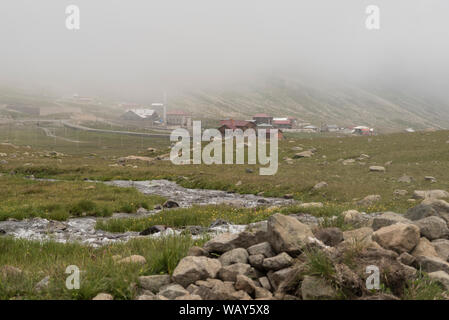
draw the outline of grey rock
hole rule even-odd
[[[194,282],[198,280],[201,280],[209,278],[215,278],[217,274],[221,267],[221,262],[217,259],[212,259],[202,256],[198,257],[194,256],[187,256],[180,261],[178,265],[175,269],[172,277],[175,282],[180,284],[185,287]]]
[[[273,270],[275,271],[286,268],[292,265],[293,261],[293,258],[286,253],[282,252],[276,256],[268,258],[265,258],[262,265],[264,269],[269,270]]]
[[[246,264],[248,261],[248,255],[249,257],[247,250],[243,248],[237,248],[232,250],[228,251],[219,257],[219,261],[221,262],[222,266],[226,266],[237,263],[241,263]]]
[[[249,246],[247,250],[250,255],[256,255],[261,254],[268,258],[274,256],[275,254],[269,242],[264,242],[257,244],[250,247]]]
[[[176,284],[170,284],[161,288],[159,295],[160,295],[172,300],[177,298],[178,297],[183,296],[188,294],[190,293],[181,286],[182,285]]]
[[[372,228],[375,231],[383,227],[385,227],[399,222],[406,223],[411,223],[411,221],[402,215],[392,212],[386,212],[382,214],[373,218]]]
[[[446,221],[439,217],[435,216],[430,216],[416,221],[415,224],[419,227],[421,235],[431,240],[445,238],[449,236],[449,230]]]
[[[301,284],[301,291],[303,300],[320,300],[331,299],[335,298],[336,292],[334,288],[323,279],[321,278],[310,276],[305,276]]]
[[[151,291],[153,293],[155,293],[159,292],[160,288],[164,286],[170,284],[171,280],[169,275],[153,275],[149,276],[140,276],[138,279],[138,283],[141,288]]]

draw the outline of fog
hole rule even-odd
[[[397,87],[407,90],[420,90],[423,94],[446,99],[449,83],[449,2],[445,0],[326,0],[189,0],[2,0],[0,4],[0,84],[46,88],[62,94],[75,93],[143,100],[165,91],[186,90],[241,83],[274,74],[294,74],[300,77],[306,74],[339,81]],[[70,3],[80,7],[80,30],[68,30],[65,25],[66,16],[65,9]],[[368,5],[377,5],[380,9],[380,30],[369,30],[364,26],[367,15],[364,11]]]

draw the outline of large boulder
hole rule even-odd
[[[379,195],[369,195],[367,196],[356,203],[360,206],[368,206],[372,205],[377,202],[381,200],[381,196]]]
[[[384,212],[384,213],[380,215],[373,218],[372,228],[375,231],[383,227],[385,227],[399,222],[406,223],[411,223],[411,221],[402,215],[392,212]]]
[[[389,249],[395,251],[399,253],[405,252],[409,252],[415,248],[419,241],[420,237],[419,227],[411,224],[397,223],[392,225],[382,228],[373,233],[372,239],[384,248]]]
[[[446,238],[449,236],[449,230],[446,221],[439,217],[435,216],[431,216],[415,221],[415,225],[419,227],[421,235],[431,240]]]
[[[236,248],[225,253],[221,256],[219,257],[220,263],[221,261],[222,266],[227,266],[236,263],[242,263],[246,264],[248,261],[248,255],[249,257],[247,250],[243,248]]]
[[[268,240],[273,248],[277,253],[286,252],[291,255],[295,256],[301,253],[302,249],[309,241],[309,237],[314,237],[310,227],[300,222],[295,218],[279,214],[274,214],[268,220],[268,225],[267,232]]]
[[[215,278],[222,266],[218,259],[213,259],[201,256],[187,256],[180,261],[178,265],[175,269],[172,277],[175,282],[180,284],[185,287],[192,283],[199,280],[203,280],[209,278]]]
[[[335,298],[336,294],[336,290],[328,283],[322,278],[311,276],[305,276],[301,284],[301,292],[303,300],[322,300],[331,299]]]

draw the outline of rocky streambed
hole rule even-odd
[[[95,229],[97,219],[111,219],[109,218],[82,217],[72,218],[64,222],[52,221],[41,218],[26,219],[18,221],[12,219],[0,222],[0,235],[6,235],[29,240],[52,240],[63,243],[70,242],[79,242],[95,246],[99,246],[119,241],[123,241],[142,236],[137,232],[113,233]],[[225,204],[243,207],[272,206],[288,205],[295,202],[294,200],[239,194],[216,190],[189,189],[167,180],[137,181],[128,181],[118,180],[104,183],[120,187],[133,187],[145,194],[151,194],[163,196],[177,203],[181,207],[190,207],[194,205],[208,205]],[[245,229],[245,225],[234,225],[226,223],[218,223],[205,229],[208,233],[239,232]],[[115,213],[111,218],[145,217],[156,213],[161,210],[139,210],[138,214]],[[152,237],[178,234],[182,231],[168,228],[150,235]]]

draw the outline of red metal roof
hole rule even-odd
[[[253,123],[249,121],[239,120],[234,120],[230,119],[232,120],[221,120],[220,123],[221,126],[225,125],[226,126],[229,128],[234,129],[241,127],[248,126],[246,125]]]
[[[283,124],[290,125],[291,123],[291,121],[289,120],[275,120],[274,119],[273,124]]]

